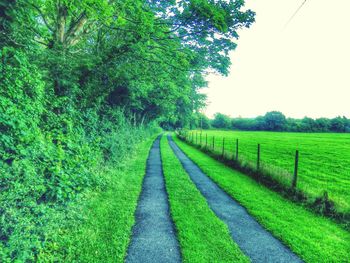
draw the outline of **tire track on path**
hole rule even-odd
[[[298,257],[260,225],[253,217],[249,215],[245,208],[243,207],[225,192],[205,174],[201,170],[197,165],[188,158],[176,144],[169,134],[168,139],[169,143],[175,154],[194,183],[202,194],[207,200],[210,207],[219,218],[226,223],[230,230],[231,236],[245,254],[250,258],[252,262],[286,262],[290,263],[297,262],[302,262]]]
[[[140,262],[144,263],[165,262],[181,262],[181,255],[178,242],[176,236],[175,229],[170,215],[169,208],[168,197],[166,192],[160,152],[160,141],[161,135],[154,142],[149,154],[147,165],[146,174],[143,181],[142,190],[139,199],[135,215],[136,222],[133,227],[133,232],[131,241],[126,258],[126,263]]]

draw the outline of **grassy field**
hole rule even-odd
[[[175,137],[176,142],[185,153],[211,178],[236,200],[244,206],[250,214],[256,218],[263,226],[289,247],[306,262],[349,262],[350,254],[350,233],[329,219],[317,215],[304,209],[303,207],[283,198],[277,193],[268,189],[249,177],[228,167]]]
[[[209,207],[205,199],[193,183],[183,168],[180,162],[174,154],[168,143],[167,139],[164,135],[161,141],[161,150],[166,187],[169,197],[171,214],[176,227],[182,255],[185,262],[249,262],[248,258],[243,254],[239,248],[233,241],[230,236],[228,228],[214,213]]]
[[[334,201],[338,211],[348,213],[350,213],[350,134],[310,133],[265,132],[222,131],[218,130],[206,130],[202,132],[202,145],[206,144],[206,134],[208,139],[208,146],[212,147],[213,136],[214,138],[215,151],[221,154],[222,150],[223,138],[225,138],[225,152],[231,159],[235,152],[237,138],[239,141],[239,159],[248,162],[255,167],[257,156],[257,144],[261,144],[261,163],[263,167],[274,171],[290,183],[294,169],[295,150],[299,149],[299,165],[298,182],[297,187],[309,195],[316,197],[323,195],[323,191],[327,191],[330,199]],[[196,142],[196,137],[195,133],[197,133],[197,143],[200,144],[200,131],[194,131],[194,142]]]

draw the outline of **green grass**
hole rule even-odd
[[[79,212],[85,217],[84,224],[77,225],[68,230],[62,230],[62,239],[53,250],[57,250],[57,257],[53,259],[48,260],[48,254],[53,254],[52,251],[40,255],[39,261],[88,262],[123,262],[126,255],[128,245],[131,237],[132,227],[135,221],[134,214],[142,187],[143,178],[145,174],[146,164],[150,148],[155,138],[153,138],[140,144],[134,153],[122,167],[118,164],[103,171],[101,176],[107,176],[109,184],[106,191],[100,192],[91,196],[87,206],[82,208]]]
[[[350,256],[350,233],[329,219],[316,215],[300,206],[292,202],[285,199],[278,194],[257,183],[255,180],[226,166],[191,146],[181,141],[177,138],[174,138],[176,142],[185,153],[211,178],[236,200],[244,206],[250,214],[256,218],[262,225],[289,247],[306,262],[349,262]]]
[[[257,143],[261,144],[261,162],[265,169],[269,169],[275,173],[281,175],[279,179],[285,179],[289,185],[294,169],[295,150],[299,149],[299,168],[297,188],[312,197],[317,197],[322,196],[324,191],[327,191],[330,199],[334,201],[337,211],[346,213],[350,213],[350,134],[320,133],[299,133],[277,132],[254,132],[232,131],[208,130],[202,132],[202,144],[205,145],[205,136],[208,135],[208,144],[211,145],[213,136],[215,137],[215,149],[217,153],[221,153],[223,138],[225,138],[225,152],[231,158],[235,151],[236,143],[236,139],[239,139],[239,159],[250,163],[255,167],[257,156]],[[198,132],[197,142],[200,143],[200,137]]]
[[[228,228],[214,213],[209,207],[205,199],[193,183],[183,168],[180,162],[174,154],[167,141],[167,137],[163,137],[161,141],[161,150],[166,187],[169,198],[171,214],[175,224],[177,231],[183,258],[185,262],[249,262],[248,258],[245,256],[231,238],[229,232]]]

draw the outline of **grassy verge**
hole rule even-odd
[[[350,255],[350,233],[329,219],[313,214],[302,207],[290,201],[285,199],[276,193],[259,184],[251,178],[228,167],[176,138],[174,138],[176,142],[180,147],[200,168],[229,194],[246,208],[250,214],[256,218],[262,225],[288,246],[306,262],[348,262]]]
[[[140,144],[134,154],[122,166],[118,164],[101,172],[101,176],[107,176],[109,184],[106,191],[102,191],[91,196],[87,206],[83,207],[79,212],[85,217],[82,224],[72,227],[68,230],[62,230],[62,238],[56,248],[56,257],[52,257],[53,252],[45,253],[40,255],[39,261],[86,262],[123,262],[130,240],[132,227],[134,223],[134,213],[142,186],[142,181],[145,173],[146,163],[149,151],[155,137]]]
[[[205,199],[200,193],[190,179],[168,144],[166,137],[163,137],[161,141],[161,150],[166,186],[169,198],[171,213],[177,229],[182,254],[185,262],[250,262],[233,241],[230,236],[227,226],[219,219],[209,207]]]

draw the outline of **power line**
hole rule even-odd
[[[299,7],[293,14],[290,18],[285,25],[283,29],[285,29],[290,23],[299,12],[303,6],[304,6],[307,1],[308,0],[304,0],[303,2]]]

